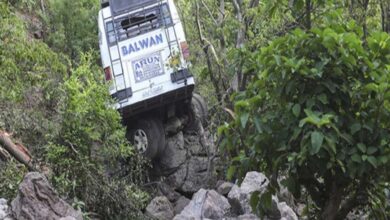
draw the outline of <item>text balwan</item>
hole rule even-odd
[[[148,37],[131,43],[127,46],[122,46],[122,52],[123,56],[126,56],[136,52],[138,52],[145,49],[150,48],[152,47],[160,44],[163,43],[163,36],[161,33],[154,36]]]

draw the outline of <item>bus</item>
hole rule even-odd
[[[193,75],[189,72],[189,49],[185,36],[183,26],[173,0],[107,0],[102,2],[98,20],[99,32],[99,43],[103,70],[105,79],[110,85],[109,92],[115,101],[115,108],[120,111],[127,129],[127,136],[136,149],[148,157],[153,158],[159,155],[165,148],[165,134],[164,127],[171,117],[180,117],[187,114],[190,110],[193,97],[193,93],[195,82]],[[196,103],[204,102],[202,99]]]

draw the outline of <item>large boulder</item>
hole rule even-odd
[[[174,211],[175,215],[180,214],[183,210],[190,202],[190,201],[192,201],[187,198],[183,196],[181,196],[174,204]]]
[[[261,193],[264,192],[269,183],[269,181],[264,174],[257,172],[248,172],[245,177],[240,187],[236,185],[233,186],[228,195],[229,202],[232,204],[233,211],[237,214],[248,214],[252,213],[252,209],[249,203],[252,193],[257,191]]]
[[[146,210],[146,215],[155,219],[162,220],[170,220],[174,217],[174,213],[172,205],[166,197],[162,196],[161,196],[153,199],[147,207]]]
[[[159,167],[162,171],[163,175],[171,174],[177,170],[184,164],[185,164],[187,157],[187,150],[184,145],[184,137],[182,132],[180,132],[175,135],[171,137],[167,138],[166,145],[165,149],[161,156],[160,155]]]
[[[184,209],[179,215],[175,216],[174,220],[184,220],[211,219],[222,219],[229,215],[231,207],[227,199],[213,190],[200,189],[193,197],[191,201]]]
[[[259,220],[261,219],[257,216],[253,214],[243,214],[245,215],[241,215],[237,217],[224,218],[224,220]]]
[[[242,193],[246,194],[250,194],[256,191],[258,191],[263,192],[267,187],[269,183],[269,181],[265,175],[261,173],[253,171],[254,172],[248,172],[245,177],[240,187]]]
[[[44,175],[36,172],[32,172],[27,174],[20,185],[17,197],[13,200],[11,204],[12,210],[16,219],[30,220],[41,219],[46,219],[51,220],[65,218],[71,219],[82,220],[83,218],[81,212],[74,209],[67,203],[58,196],[58,195],[50,185]]]
[[[204,156],[190,154],[192,147],[197,146],[200,148],[201,143],[198,141],[196,146],[194,143],[189,144],[185,136],[186,150],[181,149],[181,139],[180,144],[168,144],[166,150],[161,158],[159,167],[162,169],[161,174],[168,174],[165,181],[169,185],[174,189],[187,194],[192,194],[203,188],[209,188],[215,182],[214,167],[214,162],[211,156],[202,155]],[[174,138],[181,138],[181,131]],[[177,143],[177,141],[172,140],[173,143]]]
[[[287,205],[286,202],[281,202],[277,204],[278,209],[281,215],[281,218],[284,220],[298,220],[298,218],[296,214],[292,209],[292,208]]]
[[[234,185],[233,183],[229,182],[223,182],[219,184],[217,184],[217,192],[221,194],[222,195],[227,196],[229,192],[230,192]]]
[[[210,172],[211,172],[209,165],[209,158],[205,157],[192,156],[188,161],[188,163],[186,169],[186,176],[185,180],[180,186],[178,189],[183,192],[191,193],[195,193],[196,192],[202,188],[206,188],[210,185],[212,180],[211,177],[212,177]]]
[[[6,200],[2,198],[0,198],[0,219],[3,220],[13,220],[12,216],[11,218],[11,213],[8,205],[7,200]]]
[[[172,189],[169,185],[163,182],[157,184],[158,194],[164,196],[168,198],[168,199],[171,203],[175,203],[181,196],[181,194]]]

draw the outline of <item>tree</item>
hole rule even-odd
[[[46,20],[48,27],[46,41],[50,47],[59,52],[61,52],[67,55],[74,61],[78,61],[81,53],[93,49],[97,49],[98,45],[98,33],[97,22],[98,12],[100,5],[98,0],[84,0],[78,1],[56,0],[48,0],[48,12],[46,16]]]
[[[312,217],[323,219],[344,219],[351,210],[358,207],[369,207],[376,219],[384,219],[389,213],[380,212],[386,203],[383,199],[383,184],[390,181],[388,170],[390,166],[390,83],[390,36],[385,33],[372,33],[367,39],[367,47],[364,46],[362,32],[355,22],[350,22],[346,26],[333,24],[328,27],[314,28],[307,32],[298,29],[283,37],[276,39],[267,47],[258,52],[256,67],[258,73],[246,91],[235,95],[235,107],[236,119],[228,125],[219,130],[225,136],[224,147],[232,154],[236,154],[228,174],[240,177],[247,171],[260,169],[271,176],[271,189],[259,199],[254,199],[254,207],[260,214],[267,209],[261,204],[271,204],[263,201],[271,199],[269,195],[275,192],[279,186],[277,180],[283,177],[282,183],[299,199],[302,195],[303,187],[315,205],[308,207],[314,213]]]

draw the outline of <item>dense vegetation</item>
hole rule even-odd
[[[268,192],[259,197],[255,193],[251,203],[259,215],[267,213],[272,195],[284,184],[298,201],[307,205],[305,215],[310,218],[343,219],[351,210],[362,209],[374,219],[387,219],[390,213],[384,190],[389,188],[390,148],[390,2],[386,0],[230,0],[177,0],[192,54],[192,71],[198,78],[198,91],[207,95],[211,110],[209,131],[216,133],[219,127],[219,142],[225,161],[227,178],[240,180],[248,170],[264,171],[271,179],[271,186]],[[97,24],[98,0],[10,0],[0,2],[0,129],[13,134],[13,138],[27,145],[41,170],[46,170],[57,191],[67,200],[90,216],[96,213],[103,218],[138,217],[150,196],[139,188],[145,180],[146,162],[134,153],[126,140],[119,113],[107,107],[111,101],[99,67]],[[0,197],[14,198],[19,181],[27,170],[11,159],[0,168]],[[105,173],[118,167],[116,161],[126,161],[130,176],[119,178],[114,175],[110,180]]]
[[[124,216],[138,216],[148,199],[148,194],[138,188],[143,183],[144,171],[135,167],[146,166],[141,158],[135,155],[125,138],[125,128],[121,125],[119,112],[108,107],[111,99],[107,92],[108,88],[103,82],[101,71],[97,63],[96,44],[97,40],[95,18],[99,5],[99,1],[78,1],[72,6],[81,10],[77,15],[65,15],[73,10],[65,10],[70,6],[68,1],[53,1],[45,2],[45,12],[34,1],[0,3],[0,25],[1,29],[0,38],[1,87],[0,100],[0,129],[12,132],[13,137],[28,147],[32,153],[36,164],[47,173],[59,193],[76,207],[86,212],[86,217],[95,213],[104,218],[120,218]],[[0,171],[0,195],[9,199],[15,198],[17,185],[27,170],[11,160]],[[107,178],[106,172],[113,170],[118,166],[114,161],[125,160],[131,168],[129,178]],[[36,31],[40,31],[43,38],[38,40],[33,38]],[[30,22],[23,22],[23,16],[29,17]],[[68,40],[62,42],[61,35]],[[89,21],[91,25],[86,25],[85,21]],[[51,6],[57,10],[51,11]]]

